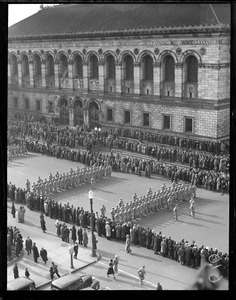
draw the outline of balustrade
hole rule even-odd
[[[183,97],[186,98],[197,98],[198,96],[198,84],[196,83],[184,83],[183,86]]]
[[[172,97],[176,96],[175,95],[175,83],[170,81],[166,81],[161,83],[161,96]]]

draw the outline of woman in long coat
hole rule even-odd
[[[109,224],[109,222],[106,222],[105,228],[106,230],[106,236],[107,240],[110,240],[111,234],[111,228]]]
[[[130,244],[130,236],[128,235],[126,235],[125,250],[127,253],[131,253]]]
[[[86,229],[84,227],[83,232],[83,243],[84,247],[87,247],[88,241],[88,237]]]
[[[107,276],[108,278],[110,274],[113,274],[113,278],[115,278],[115,273],[113,267],[113,261],[114,260],[110,259],[109,266],[107,272]]]
[[[16,211],[14,203],[12,203],[11,214],[12,212],[13,218],[15,218],[15,215]]]
[[[74,225],[71,230],[71,238],[73,242],[74,244],[76,240],[77,240],[76,235],[76,229]]]
[[[44,219],[43,218],[41,225],[42,229],[45,234],[46,231],[46,223]]]

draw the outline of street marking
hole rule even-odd
[[[122,273],[129,275],[129,276],[139,280],[139,277],[125,271],[120,269],[119,267],[118,274],[119,272]],[[156,285],[146,280],[145,281],[144,279],[145,283],[147,283],[155,287],[156,287]],[[98,263],[102,264],[106,266],[108,265],[100,261]]]

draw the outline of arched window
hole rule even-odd
[[[163,63],[163,81],[168,82],[173,82],[175,81],[175,77],[174,75],[175,71],[174,66],[174,60],[172,56],[170,55],[168,55],[164,58]]]
[[[83,73],[82,58],[78,55],[77,54],[74,60],[74,76],[78,78],[83,78]]]
[[[151,57],[148,55],[146,55],[143,60],[143,79],[146,80],[153,81],[153,62],[152,57]]]
[[[39,76],[37,75],[41,75],[41,61],[39,55],[35,55],[34,60],[34,75]]]
[[[198,81],[198,62],[196,58],[197,57],[192,56],[188,56],[186,60],[186,82],[197,83]]]
[[[18,68],[17,59],[15,55],[12,55],[11,58],[11,75],[18,75]]]
[[[25,75],[29,75],[29,66],[28,57],[25,55],[23,55],[22,60],[22,73],[23,77]]]
[[[66,77],[68,76],[68,64],[67,57],[64,55],[63,54],[60,58],[59,69],[59,74],[60,78],[61,76]]]
[[[54,76],[54,61],[52,56],[50,55],[48,55],[46,61],[46,75],[49,76]]]
[[[131,80],[133,80],[134,75],[133,68],[133,60],[131,56],[127,55],[124,59],[124,79]]]
[[[93,54],[90,58],[90,78],[98,79],[99,78],[98,71],[98,60],[96,56],[94,55]]]
[[[106,65],[107,69],[107,78],[110,79],[114,79],[115,77],[115,60],[113,56],[111,55],[110,54],[107,58],[106,63],[107,61]]]

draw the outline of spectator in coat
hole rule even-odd
[[[47,252],[45,248],[44,250],[43,246],[40,251],[40,255],[46,266],[46,262],[48,261],[47,255]]]
[[[25,275],[28,279],[30,275],[30,274],[27,267],[26,269],[25,267]]]
[[[77,239],[76,234],[76,229],[74,225],[71,229],[71,238],[73,242],[74,244]]]
[[[131,245],[130,241],[130,237],[127,233],[126,238],[125,246],[125,250],[127,253],[131,253],[132,252],[130,248],[130,243]]]
[[[15,263],[13,269],[14,279],[19,278],[19,272],[18,268],[17,263]]]
[[[38,261],[37,260],[39,256],[39,252],[38,249],[35,242],[34,244],[33,242],[33,247],[32,248],[33,252],[34,262],[37,263]]]
[[[83,246],[86,247],[87,247],[88,243],[88,237],[86,229],[84,227],[83,232]]]
[[[29,237],[29,235],[25,242],[25,248],[27,252],[28,255],[31,254],[32,246],[32,241]]]
[[[106,230],[106,236],[107,240],[110,240],[111,238],[111,228],[109,222],[106,222],[105,228]]]
[[[83,243],[83,230],[81,226],[80,226],[77,233],[78,233],[79,246],[80,245],[84,244]]]
[[[13,216],[14,219],[15,217],[16,211],[14,203],[12,203],[11,213]]]

